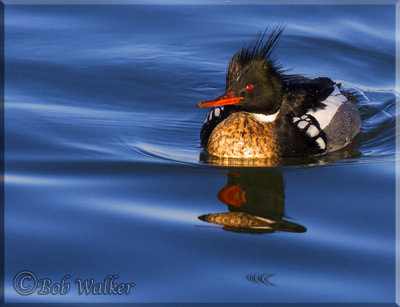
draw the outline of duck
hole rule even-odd
[[[234,54],[228,63],[225,91],[217,98],[196,103],[198,108],[210,107],[200,132],[200,144],[209,156],[221,158],[241,158],[269,159],[289,157],[320,155],[341,149],[351,144],[354,139],[361,130],[361,118],[357,107],[358,97],[350,91],[341,89],[341,83],[332,81],[329,77],[311,78],[294,74],[287,74],[288,70],[279,65],[273,53],[282,36],[285,26],[277,26],[268,34],[268,27],[257,35],[254,40]]]

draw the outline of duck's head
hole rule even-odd
[[[266,40],[266,30],[258,35],[256,40],[249,45],[243,48],[231,58],[226,75],[226,88],[224,93],[219,97],[215,99],[198,103],[197,107],[204,107],[227,106],[227,108],[232,108],[236,111],[244,111],[254,113],[259,113],[268,115],[276,113],[281,107],[283,95],[283,88],[281,75],[279,71],[280,69],[271,58],[271,53],[278,42],[284,28],[279,27],[274,29]]]

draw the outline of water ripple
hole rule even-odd
[[[275,284],[270,281],[270,278],[274,276],[274,274],[266,274],[268,273],[260,274],[254,273],[250,273],[246,275],[246,279],[250,282],[254,284],[260,284],[268,286],[276,286]]]

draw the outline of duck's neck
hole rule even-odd
[[[275,121],[280,111],[279,109],[276,113],[268,115],[263,114],[259,113],[251,113],[252,115],[257,121],[266,123],[267,122],[271,122]]]

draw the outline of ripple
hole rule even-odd
[[[350,86],[359,97],[360,101],[358,108],[359,108],[362,120],[362,130],[356,139],[356,144],[362,154],[361,160],[368,158],[375,158],[379,159],[384,157],[386,158],[390,157],[393,162],[395,151],[395,128],[396,118],[395,111],[396,99],[399,95],[394,89],[373,89],[356,86]]]
[[[246,279],[250,282],[254,284],[259,284],[269,286],[276,286],[275,284],[270,281],[270,278],[274,276],[274,274],[266,274],[268,273],[260,274],[254,273],[250,273],[246,275]]]
[[[187,149],[175,148],[167,146],[156,145],[147,143],[135,143],[129,145],[134,151],[140,154],[145,157],[182,164],[187,164],[191,165],[198,166],[198,159],[197,159],[199,152],[193,149]]]

